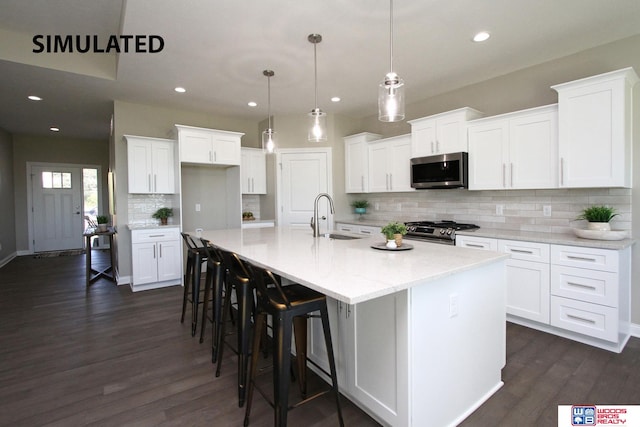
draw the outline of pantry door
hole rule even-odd
[[[321,193],[332,193],[331,169],[331,147],[325,147],[312,149],[287,149],[279,150],[276,155],[277,169],[277,210],[276,215],[278,225],[287,225],[303,227],[310,227],[310,220],[313,216],[313,209],[316,196]],[[329,205],[326,198],[320,199],[318,215],[321,231],[333,229],[333,217],[330,213]]]
[[[83,247],[83,241],[84,221],[82,203],[82,168],[59,165],[32,165],[31,170],[33,221],[33,251],[37,252],[59,250],[78,249]]]

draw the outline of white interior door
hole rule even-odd
[[[313,216],[314,200],[319,193],[332,193],[331,176],[331,148],[323,147],[316,149],[298,149],[282,150],[277,153],[278,171],[278,206],[277,219],[279,225],[286,225],[308,227]],[[333,221],[326,197],[320,200],[318,215],[321,232],[333,228]]]
[[[58,250],[77,249],[83,247],[83,233],[84,223],[82,211],[82,168],[52,165],[43,166],[34,164],[31,169],[33,220],[33,248],[35,252]]]

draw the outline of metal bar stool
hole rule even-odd
[[[222,257],[217,248],[212,245],[211,242],[205,239],[200,239],[207,255],[207,266],[205,284],[202,320],[200,339],[201,344],[204,339],[204,334],[207,321],[208,307],[208,303],[211,298],[212,304],[212,314],[210,319],[212,324],[212,363],[217,363],[217,345],[221,330],[222,315],[224,278],[225,272],[222,261]]]
[[[226,272],[224,280],[224,290],[225,294],[220,331],[217,342],[217,358],[216,377],[220,376],[224,347],[224,338],[226,334],[226,324],[225,320],[231,314],[231,296],[234,289],[235,291],[238,313],[236,322],[237,330],[237,346],[236,351],[238,355],[238,388],[239,408],[245,404],[248,365],[251,348],[252,317],[255,305],[254,298],[254,287],[250,275],[236,254],[218,248]]]
[[[292,409],[332,390],[335,394],[340,427],[344,425],[340,402],[335,361],[333,351],[326,299],[324,295],[298,284],[293,284],[283,287],[277,277],[271,272],[255,266],[247,264],[247,268],[255,282],[257,301],[253,348],[258,348],[264,336],[262,332],[267,322],[267,315],[272,315],[273,329],[274,367],[273,372],[274,402],[269,402],[274,409],[274,426],[281,427],[287,425],[289,383],[291,379],[289,370],[290,364],[292,327],[295,331],[298,375],[303,400],[290,408]],[[331,388],[306,398],[306,320],[316,311],[320,311],[330,369]],[[257,369],[258,351],[254,351],[251,358],[244,425],[248,427]]]
[[[201,274],[201,264],[207,261],[205,248],[197,245],[193,238],[188,233],[180,232],[185,243],[187,250],[187,256],[185,273],[184,278],[184,288],[181,319],[182,324],[184,321],[187,304],[190,301],[192,305],[192,328],[191,335],[195,337],[197,326],[200,288]],[[190,292],[191,298],[188,297]]]

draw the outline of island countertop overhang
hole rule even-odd
[[[310,229],[294,227],[272,227],[274,228],[205,230],[200,235],[222,249],[234,252],[247,261],[271,270],[280,275],[345,303],[355,304],[408,289],[414,286],[489,264],[504,261],[509,255],[491,251],[480,251],[472,249],[411,240],[404,242],[413,245],[414,249],[405,251],[384,251],[371,248],[372,244],[379,243],[380,237],[368,237],[349,240],[336,240],[322,237],[314,238]]]

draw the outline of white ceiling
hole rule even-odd
[[[47,134],[50,125],[59,125],[62,135],[90,138],[107,138],[113,99],[198,111],[259,121],[266,118],[267,81],[262,72],[265,68],[276,71],[271,81],[272,114],[305,114],[314,106],[313,45],[306,40],[309,33],[320,33],[324,40],[317,46],[318,66],[318,106],[325,111],[362,117],[377,114],[377,85],[389,69],[389,0],[238,0],[234,1],[196,0],[2,0],[0,19],[0,127],[12,133]],[[640,0],[394,0],[394,69],[406,82],[408,104],[430,96],[640,33]],[[158,54],[128,53],[115,56],[106,55],[34,54],[31,39],[36,34],[68,35],[89,34],[105,39],[112,34],[160,34],[165,42],[164,50]],[[479,30],[488,30],[493,38],[482,44],[471,43],[470,38]],[[25,98],[32,93],[45,98],[37,104]],[[174,93],[174,86],[185,86],[187,94]],[[330,96],[340,96],[343,102],[331,103]],[[247,101],[259,102],[257,108],[248,108]]]

